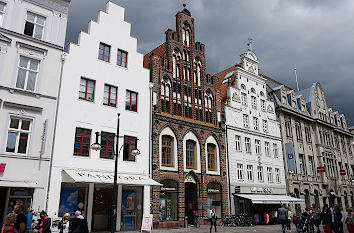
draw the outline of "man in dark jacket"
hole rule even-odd
[[[341,210],[337,204],[335,204],[334,207],[334,232],[337,233],[343,233],[343,229],[344,215],[343,211]]]
[[[331,210],[329,209],[327,204],[325,204],[321,213],[321,218],[323,225],[323,229],[325,233],[331,233],[332,229],[331,230],[332,221],[332,217]]]
[[[69,229],[69,233],[89,233],[87,223],[83,216],[81,215],[81,211],[76,211],[75,213],[75,217],[70,225]]]

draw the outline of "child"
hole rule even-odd
[[[4,226],[3,233],[18,233],[17,229],[16,229],[14,224],[15,224],[17,216],[16,214],[12,213],[11,213],[7,215],[4,222],[5,228]]]

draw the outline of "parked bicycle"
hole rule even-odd
[[[223,224],[224,226],[233,227],[243,227],[250,226],[254,225],[254,221],[252,217],[251,217],[246,214],[237,214],[235,215],[228,215],[223,217]]]

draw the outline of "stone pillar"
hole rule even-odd
[[[93,211],[94,193],[94,183],[90,183],[89,186],[88,193],[87,210],[87,220],[89,231],[91,231],[92,223]]]

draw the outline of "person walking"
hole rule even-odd
[[[321,217],[323,226],[324,233],[331,233],[332,231],[331,224],[332,226],[332,214],[330,209],[329,209],[327,204],[325,204],[321,213]]]
[[[18,233],[17,228],[16,230],[15,224],[17,216],[16,214],[12,213],[8,214],[5,218],[3,232],[4,233]]]
[[[14,213],[18,215],[17,216],[15,226],[18,232],[20,233],[24,233],[26,230],[27,217],[26,216],[24,213],[24,206],[21,204],[16,204],[14,207]]]
[[[353,211],[352,209],[348,209],[347,214],[347,216],[345,222],[347,226],[348,232],[350,233],[354,233],[354,220]]]
[[[36,227],[34,228],[37,229],[39,233],[51,233],[51,220],[45,211],[41,211],[40,215],[40,219],[39,219]]]
[[[82,217],[81,211],[77,210],[75,213],[75,217],[70,225],[69,229],[69,233],[89,233],[87,223],[83,216]]]
[[[212,232],[212,228],[214,225],[215,229],[215,233],[217,231],[216,226],[217,217],[214,209],[211,210],[211,215],[209,220],[210,222],[210,233]]]
[[[345,219],[344,213],[340,207],[336,204],[334,206],[334,232],[337,233],[343,233],[343,229],[344,217]]]
[[[68,233],[69,231],[70,221],[69,223],[70,218],[70,214],[69,213],[65,213],[62,219],[59,223],[58,227],[59,229],[59,233]]]
[[[317,233],[320,233],[320,227],[319,227],[321,222],[321,218],[320,214],[321,214],[320,208],[316,207],[316,205],[314,204],[312,204],[312,210],[311,208],[313,220],[315,226],[317,230]]]
[[[27,229],[30,233],[32,226],[33,212],[32,208],[29,207],[27,210],[27,214],[26,216],[27,220],[26,225],[26,231]]]
[[[287,209],[287,229],[290,233],[291,231],[291,223],[292,213],[289,207],[285,208]]]
[[[285,233],[285,232],[287,228],[287,210],[285,209],[283,204],[282,203],[280,208],[278,208],[277,215],[279,220],[280,220],[282,227],[282,229],[283,233]]]
[[[195,227],[199,227],[199,215],[198,211],[194,211],[194,225]]]

